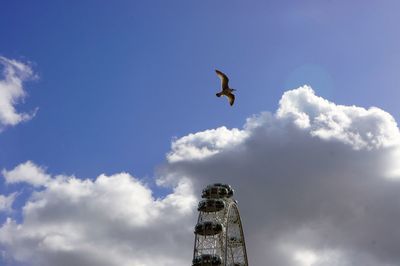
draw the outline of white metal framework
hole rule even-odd
[[[229,185],[221,184],[214,184],[206,187],[203,191],[202,196],[204,200],[200,201],[198,209],[199,213],[197,225],[195,227],[195,239],[192,266],[248,266],[244,235],[238,208],[237,203],[232,197],[233,193],[233,189]]]

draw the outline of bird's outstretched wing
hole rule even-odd
[[[231,93],[230,93],[226,95],[228,97],[230,105],[232,106],[234,103],[235,99],[235,95]]]
[[[229,80],[227,76],[222,72],[216,69],[215,71],[220,79],[221,79],[221,84],[222,90],[228,89],[229,88],[228,85]]]

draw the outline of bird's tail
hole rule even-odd
[[[221,97],[222,93],[216,93],[216,95],[217,97]]]

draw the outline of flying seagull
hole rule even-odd
[[[227,76],[223,73],[220,71],[216,69],[215,71],[220,79],[221,79],[221,85],[222,91],[216,94],[217,97],[221,97],[223,95],[227,97],[231,106],[234,104],[235,98],[234,94],[232,92],[236,90],[231,88],[228,85],[229,80]]]

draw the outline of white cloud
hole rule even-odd
[[[285,266],[309,264],[333,266],[362,265],[376,266],[385,265],[397,265],[400,260],[400,237],[398,226],[400,219],[400,167],[399,163],[400,137],[398,126],[391,115],[375,107],[367,109],[353,106],[337,105],[315,95],[312,89],[306,86],[283,94],[279,108],[275,114],[265,113],[249,118],[240,133],[244,137],[237,141],[230,141],[229,133],[219,134],[207,131],[207,139],[213,139],[212,143],[224,143],[223,147],[194,161],[191,157],[169,162],[160,172],[164,184],[172,183],[183,176],[192,180],[198,194],[204,185],[214,182],[227,182],[236,189],[245,228],[250,265],[280,265]],[[174,151],[179,151],[178,156],[193,149],[202,150],[204,146],[194,136],[202,136],[200,132],[193,135],[190,141],[176,140],[169,156],[174,156]]]
[[[17,166],[12,170],[8,171],[5,169],[2,170],[2,174],[5,178],[6,183],[17,183],[24,182],[32,185],[37,187],[45,185],[49,182],[50,176],[45,173],[45,169],[36,165],[30,161],[24,163]]]
[[[33,72],[30,66],[27,64],[0,56],[0,64],[3,68],[3,79],[0,80],[0,131],[6,126],[13,126],[30,119],[36,114],[36,110],[30,113],[18,113],[16,109],[15,110],[15,105],[26,97],[26,91],[24,90],[23,83],[25,81],[36,77]]]
[[[17,195],[17,193],[13,193],[7,196],[3,195],[0,195],[0,211],[10,212],[12,209],[12,205]]]
[[[182,179],[171,194],[162,199],[154,198],[151,190],[137,179],[126,173],[119,173],[111,176],[101,175],[94,180],[63,176],[52,177],[46,180],[44,189],[36,191],[32,197],[25,205],[23,209],[24,222],[20,224],[9,218],[0,230],[0,243],[6,247],[6,254],[15,261],[29,262],[33,265],[49,266],[78,265],[120,265],[183,265],[191,259],[191,247],[187,246],[187,242],[192,242],[192,223],[194,219],[193,210],[196,204],[189,181]],[[18,180],[18,174],[24,175],[19,180],[26,180],[24,171],[14,171],[13,177]],[[36,169],[42,169],[30,163]]]
[[[181,266],[190,264],[194,239],[193,228],[196,221],[196,197],[205,185],[214,182],[227,182],[235,188],[244,227],[250,264],[292,266],[312,265],[325,266],[396,266],[400,260],[400,232],[397,227],[400,220],[400,167],[398,163],[400,146],[400,134],[396,123],[391,115],[375,107],[367,109],[361,107],[337,105],[319,97],[308,86],[284,93],[276,114],[266,112],[249,118],[242,129],[228,129],[224,127],[188,135],[174,141],[166,162],[157,173],[159,177],[157,184],[173,188],[173,192],[161,199],[154,198],[151,189],[125,172],[109,176],[101,175],[94,180],[63,176],[51,177],[41,168],[31,163],[31,171],[3,170],[8,179],[40,186],[23,208],[23,220],[20,224],[10,218],[0,229],[0,241],[10,259],[27,262],[33,265],[86,265],[106,265]],[[47,177],[34,182],[24,172],[39,173]]]
[[[188,135],[176,140],[172,144],[172,150],[167,156],[168,162],[176,162],[182,160],[190,160],[201,159],[211,155],[213,155],[224,149],[226,149],[228,145],[231,146],[241,142],[246,136],[243,131],[236,129],[229,130],[225,127],[220,127],[220,128],[208,130]]]
[[[308,128],[311,135],[327,140],[332,139],[351,145],[356,149],[366,148],[370,149],[383,147],[387,147],[400,144],[399,130],[393,117],[388,113],[378,108],[374,107],[366,109],[360,107],[337,105],[326,100],[320,97],[315,96],[313,91],[308,85],[295,90],[289,91],[284,94],[280,102],[280,107],[277,113],[277,117],[282,119],[287,118],[291,118],[295,124],[302,128]]]

